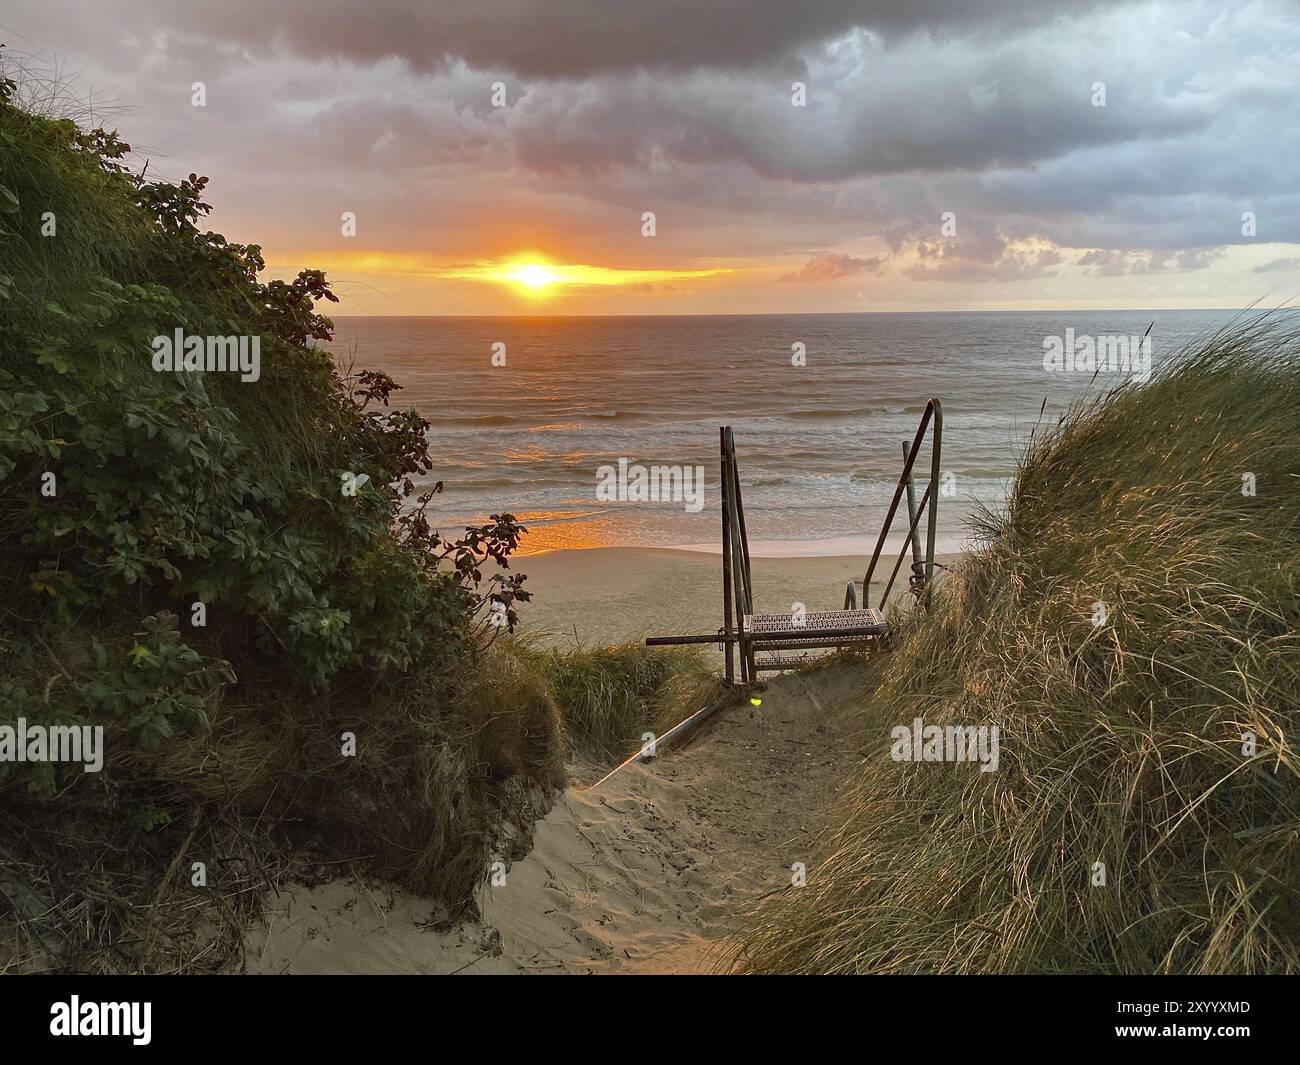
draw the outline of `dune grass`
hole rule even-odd
[[[639,748],[647,731],[659,735],[719,695],[721,681],[695,647],[648,647],[631,643],[607,647],[560,650],[526,646],[519,652],[527,655],[553,695],[567,740],[576,753],[602,762],[617,761]]]
[[[735,967],[750,972],[925,973],[1291,973],[1300,971],[1300,348],[1294,317],[1251,318],[1199,343],[1146,385],[1125,387],[1082,405],[1031,441],[1005,514],[983,519],[982,546],[946,581],[930,614],[902,622],[895,651],[878,660],[875,687],[865,700],[865,748],[857,777],[805,887],[780,895],[736,946]],[[927,724],[1000,726],[1000,769],[984,774],[973,764],[891,761],[889,729],[920,717]]]

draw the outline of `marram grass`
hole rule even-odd
[[[1264,315],[1202,341],[1146,385],[1121,388],[1075,410],[1031,441],[1005,514],[981,520],[982,545],[945,583],[931,614],[904,622],[896,649],[879,659],[876,686],[864,699],[864,747],[856,778],[804,886],[780,893],[735,946],[735,967],[750,972],[919,973],[1292,973],[1300,971],[1300,472],[1300,348],[1293,318]],[[929,724],[1000,726],[1000,769],[984,774],[973,764],[895,762],[889,758],[889,729],[919,717]]]
[[[559,709],[566,736],[575,750],[603,761],[617,761],[639,748],[647,731],[658,736],[720,695],[719,679],[696,647],[646,647],[640,644],[628,643],[609,647],[530,651],[538,669],[545,677]]]

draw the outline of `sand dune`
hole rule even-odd
[[[810,678],[791,674],[772,681],[756,710],[747,704],[715,715],[692,741],[648,764],[629,767],[593,792],[571,787],[537,826],[531,853],[508,869],[503,886],[484,885],[479,901],[483,920],[444,935],[421,927],[434,913],[430,903],[353,879],[285,891],[269,906],[264,923],[247,938],[249,973],[607,973],[701,972],[720,964],[728,936],[762,897],[792,888],[792,866],[804,863],[809,883],[816,877],[816,835],[855,755],[854,706],[865,682],[861,667],[836,665]]]

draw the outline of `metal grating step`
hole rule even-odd
[[[796,648],[806,643],[822,646],[839,642],[856,642],[884,634],[889,628],[881,612],[872,607],[859,610],[809,612],[802,616],[802,624],[796,624],[795,616],[789,613],[744,615],[743,630],[761,648]]]

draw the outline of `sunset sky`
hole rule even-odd
[[[1054,6],[1027,0],[606,2],[479,0],[464,3],[244,2],[9,0],[0,7],[0,35],[9,63],[60,79],[66,106],[89,100],[99,121],[118,127],[152,175],[209,175],[210,225],[233,240],[260,243],[274,274],[321,266],[335,282],[343,314],[625,314],[1108,307],[1218,307],[1293,301],[1300,293],[1300,20],[1295,2],[1093,2]],[[343,236],[343,212],[356,213],[356,236]],[[194,82],[204,83],[207,106],[192,106]],[[1256,235],[1243,234],[1243,212],[1253,212]],[[806,86],[806,106],[795,106],[795,82]],[[654,212],[655,235],[643,235],[645,212]]]

